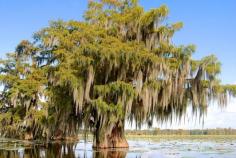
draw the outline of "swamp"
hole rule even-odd
[[[27,141],[22,141],[10,139],[0,139],[0,158],[48,158],[46,157],[55,158],[214,158],[223,158],[221,157],[230,158],[235,158],[236,154],[236,136],[224,136],[212,136],[208,137],[202,136],[193,136],[189,137],[181,136],[158,136],[148,137],[128,136],[129,148],[109,149],[102,149],[92,150],[92,141],[90,140],[85,144],[83,140],[77,142],[73,141],[63,142],[53,142],[48,145],[47,148],[39,142],[34,143]]]
[[[83,2],[87,5],[87,9],[83,8],[84,14],[79,18],[66,18],[52,21],[46,26],[40,25],[40,29],[32,34],[32,39],[24,39],[15,44],[15,49],[6,53],[0,61],[0,158],[51,158],[55,157],[62,158],[116,158],[175,157],[179,158],[202,157],[224,157],[231,158],[236,157],[236,142],[234,136],[177,136],[162,136],[160,133],[152,136],[142,134],[137,136],[126,135],[126,128],[127,124],[139,131],[144,127],[150,129],[158,125],[177,124],[185,119],[196,120],[203,126],[211,104],[221,109],[225,109],[231,103],[231,98],[236,98],[236,86],[235,82],[224,77],[221,72],[226,70],[223,64],[228,63],[222,60],[222,54],[201,54],[201,47],[199,53],[194,44],[182,40],[176,41],[175,38],[184,26],[183,22],[170,19],[168,5],[162,4],[148,9],[143,1],[133,0],[89,0]],[[230,117],[220,119],[215,114],[213,121],[222,123],[225,127],[231,127],[236,122],[231,120],[231,124],[226,124]],[[193,43],[198,36],[189,33],[188,37],[194,37]],[[9,33],[18,28],[18,24],[13,28]],[[209,46],[210,51],[215,50]],[[28,25],[33,26],[33,21]],[[214,48],[220,45],[214,44]],[[232,72],[228,72],[232,78]],[[234,108],[227,112],[233,112]],[[235,59],[233,55],[229,57]]]

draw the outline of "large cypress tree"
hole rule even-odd
[[[133,122],[140,128],[143,123],[151,126],[154,119],[160,122],[171,121],[176,118],[181,119],[186,113],[187,107],[191,106],[194,116],[202,117],[206,112],[210,101],[217,101],[220,106],[226,105],[228,97],[236,94],[236,85],[221,85],[218,76],[220,72],[220,63],[214,55],[207,56],[200,60],[193,60],[192,55],[195,51],[195,46],[176,46],[171,40],[175,32],[182,28],[183,24],[179,22],[172,24],[165,23],[168,12],[168,8],[164,6],[146,11],[138,4],[137,0],[102,0],[100,1],[90,1],[88,8],[84,16],[85,20],[80,22],[74,21],[63,22],[63,21],[52,22],[50,26],[35,34],[33,43],[23,41],[9,59],[2,61],[1,80],[4,86],[2,106],[8,109],[0,115],[8,115],[8,119],[0,117],[1,122],[10,125],[17,123],[17,127],[22,127],[25,117],[29,122],[27,126],[28,131],[32,132],[33,138],[46,137],[48,140],[70,136],[75,136],[81,127],[86,131],[92,131],[94,135],[94,147],[98,148],[119,147],[129,147],[123,133],[126,120]],[[18,114],[17,109],[23,109],[19,119],[13,121]],[[40,93],[45,97],[44,102],[37,98]],[[19,72],[21,66],[24,73]],[[41,115],[35,115],[35,111]],[[9,111],[13,116],[9,115]]]

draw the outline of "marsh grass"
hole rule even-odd
[[[170,140],[203,140],[207,141],[212,140],[216,141],[229,140],[236,140],[236,135],[126,135],[126,138],[130,140],[134,140],[132,139],[138,140],[136,139],[146,140],[150,139],[151,140],[161,140],[165,139]]]

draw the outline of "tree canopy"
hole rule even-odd
[[[206,114],[209,103],[215,100],[221,106],[225,106],[229,97],[236,95],[236,85],[222,85],[218,77],[221,70],[221,64],[214,55],[204,57],[200,60],[193,59],[192,55],[195,51],[195,45],[178,46],[171,42],[175,32],[183,28],[183,23],[179,22],[172,24],[167,23],[168,9],[165,5],[146,11],[139,5],[137,0],[101,0],[99,1],[90,1],[87,10],[84,15],[84,21],[54,21],[47,27],[35,33],[33,41],[24,40],[16,47],[16,51],[7,55],[7,59],[1,60],[0,81],[4,88],[1,97],[0,127],[2,135],[24,138],[27,136],[32,139],[55,139],[75,135],[81,128],[94,133],[94,147],[123,147],[127,145],[124,135],[124,127],[125,121],[134,122],[137,128],[144,124],[152,125],[154,119],[162,123],[167,121],[180,120],[186,113],[187,108],[191,107],[193,115],[201,118]]]

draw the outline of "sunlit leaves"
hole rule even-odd
[[[49,26],[36,33],[33,42],[23,41],[18,45],[14,53],[8,54],[8,59],[0,61],[0,81],[4,88],[2,105],[19,112],[13,112],[17,125],[23,125],[23,119],[27,120],[27,127],[31,129],[40,129],[37,137],[43,135],[51,139],[55,137],[55,133],[59,131],[65,136],[75,135],[82,126],[86,131],[89,129],[94,132],[97,140],[110,134],[112,130],[118,127],[123,130],[125,120],[135,121],[138,127],[146,123],[151,126],[154,119],[162,123],[167,121],[180,120],[186,113],[187,107],[191,106],[194,116],[202,117],[206,112],[208,103],[216,100],[221,105],[226,103],[228,96],[235,95],[235,85],[221,85],[218,76],[220,72],[221,65],[217,58],[213,55],[205,57],[200,60],[195,60],[192,56],[196,50],[195,45],[177,46],[171,41],[174,34],[184,26],[182,22],[169,24],[165,21],[169,11],[165,5],[146,11],[138,4],[137,0],[102,0],[100,1],[90,1],[84,16],[85,20],[80,22],[71,20],[66,22],[60,20],[51,22]],[[44,95],[44,102],[39,98]],[[8,125],[12,123],[6,121]]]

